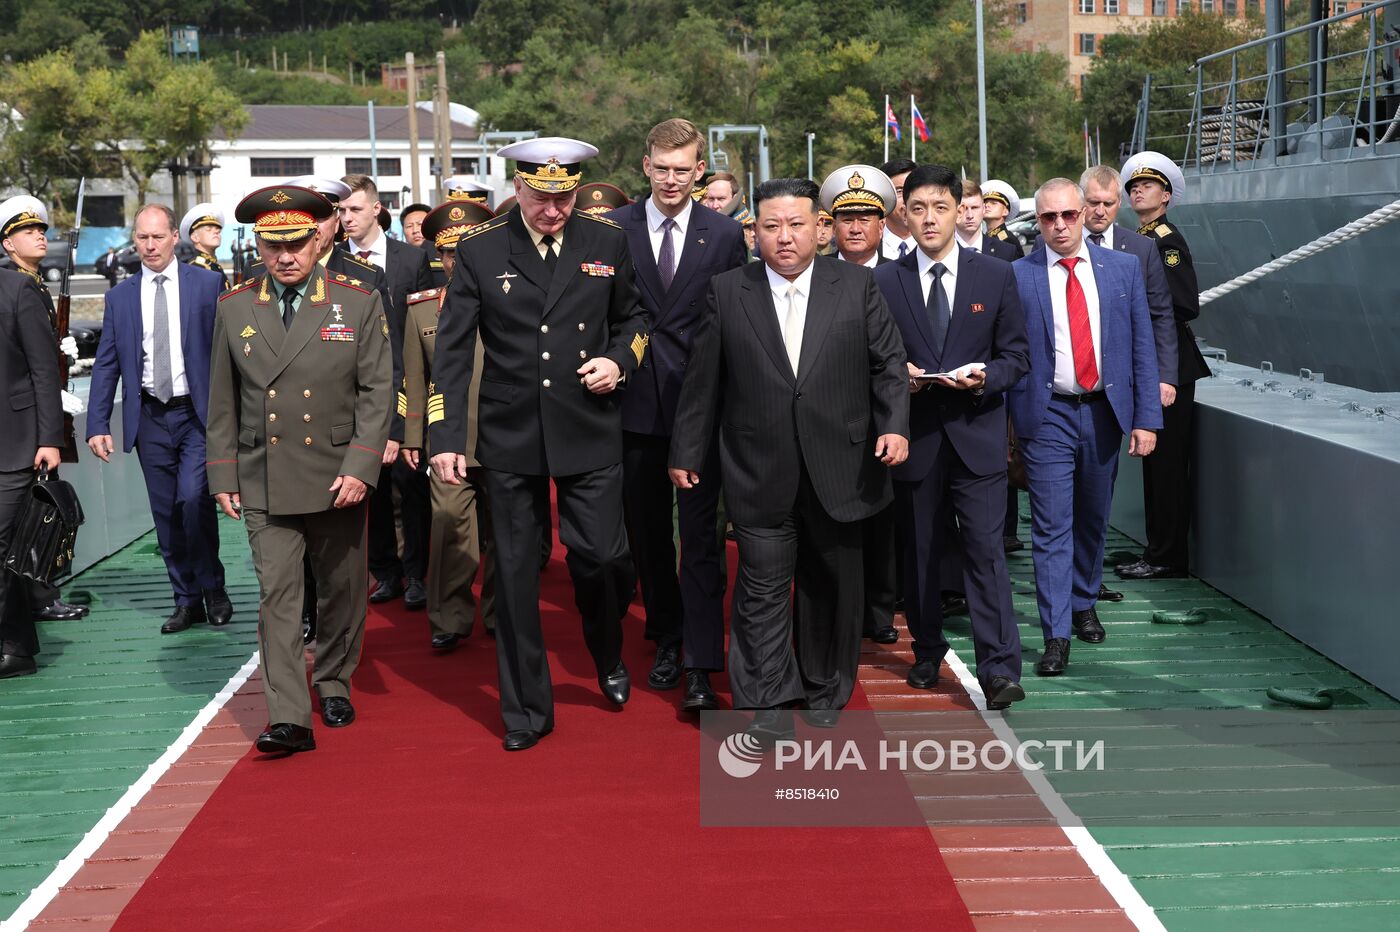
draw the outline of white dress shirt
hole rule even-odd
[[[956,290],[956,279],[959,256],[959,249],[955,246],[942,261],[946,270],[942,276],[941,283],[946,295],[951,318]],[[933,268],[935,261],[920,248],[917,258],[921,289],[926,308],[929,302],[930,290],[934,280]]]
[[[979,230],[975,242],[970,242],[964,239],[960,231],[954,235],[957,243],[960,247],[973,250],[975,252],[982,252],[982,246],[983,236]]]
[[[645,201],[648,231],[654,260],[659,268],[661,246],[663,235],[662,225],[667,217],[656,207],[652,198],[648,197]],[[680,214],[672,219],[676,226],[671,233],[676,265],[678,269],[685,242],[685,236],[692,213],[693,200],[687,198],[685,205]]]
[[[1067,297],[1068,271],[1057,263],[1062,257],[1047,245],[1046,251],[1050,294],[1054,321],[1055,363],[1053,390],[1061,394],[1080,394],[1086,391],[1077,381],[1069,326]],[[1102,347],[1099,301],[1087,240],[1082,240],[1078,250],[1073,256],[1083,260],[1075,265],[1074,273],[1085,295],[1099,380],[1091,391],[1101,390],[1103,386]]]
[[[1114,231],[1116,224],[1111,224],[1102,232],[1103,240],[1100,247],[1112,250],[1114,247]],[[1084,239],[1087,241],[1092,234],[1086,227],[1084,233]]]
[[[891,259],[900,259],[900,244],[902,243],[906,245],[905,255],[918,248],[912,235],[902,239],[892,232],[887,224],[882,234],[881,247],[884,255]]]
[[[177,397],[189,395],[182,352],[179,278],[179,263],[174,258],[162,272],[154,272],[143,264],[141,273],[142,359],[141,389],[149,393],[155,393],[153,365],[155,302],[156,289],[155,276],[160,273],[166,277],[163,287],[166,296],[173,395]]]
[[[878,266],[880,255],[879,248],[866,260],[859,264],[872,269]],[[852,262],[853,260],[847,259],[838,249],[835,256],[842,261]]]
[[[787,316],[788,300],[787,293],[790,286],[795,286],[796,290],[793,300],[795,315],[794,325],[805,330],[806,313],[815,263],[814,261],[795,279],[790,281],[765,264],[765,270],[772,293],[778,325],[786,346],[788,339],[788,327]],[[796,339],[800,355],[801,336]]]
[[[349,240],[350,247],[354,254],[375,265],[382,270],[387,270],[387,237],[382,230],[376,228],[375,233],[377,234],[372,244],[366,246],[358,244],[353,239]],[[362,257],[361,252],[369,252],[368,257]]]

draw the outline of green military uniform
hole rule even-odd
[[[336,510],[331,487],[340,475],[357,478],[372,487],[378,478],[392,412],[391,371],[387,321],[378,295],[328,274],[318,263],[301,286],[290,328],[284,326],[285,291],[266,274],[221,297],[213,341],[207,444],[210,492],[239,493],[260,585],[259,642],[270,721],[310,728],[311,709],[306,689],[302,639],[303,555],[307,552],[322,586],[314,685],[320,698],[348,697],[350,679],[358,663],[366,612],[367,575],[365,541],[367,501]]]

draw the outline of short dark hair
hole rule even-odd
[[[402,224],[404,218],[409,214],[415,212],[430,212],[432,208],[428,205],[421,203],[410,203],[403,208],[399,214],[400,223]]]
[[[946,190],[950,193],[955,204],[959,204],[962,200],[963,184],[957,174],[951,169],[941,165],[925,164],[916,167],[906,179],[903,188],[903,195],[906,205],[912,192],[922,187],[933,187]]]
[[[781,197],[807,198],[811,200],[813,214],[818,211],[820,200],[820,189],[814,181],[803,178],[778,178],[762,182],[754,189],[754,211],[756,216],[759,206],[764,200]]]
[[[888,177],[893,178],[898,175],[904,174],[912,171],[917,167],[917,163],[908,158],[896,158],[884,163],[880,168],[883,173]]]

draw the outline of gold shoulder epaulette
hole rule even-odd
[[[431,299],[436,299],[442,289],[436,288],[426,290],[409,294],[407,298],[408,303],[412,304]]]
[[[430,259],[430,267],[436,269],[441,269],[443,266],[442,260],[440,258]]]
[[[581,213],[582,216],[597,222],[599,222],[617,229],[621,229],[621,226],[617,222],[599,214],[589,213]],[[576,210],[575,215],[581,215]]]
[[[345,250],[344,254],[352,261],[365,267],[379,272],[379,267],[368,261],[359,257],[349,250]]]
[[[1001,241],[1005,241],[1008,239],[1008,235],[1004,227],[998,227],[991,235],[995,238]]]
[[[1158,237],[1164,238],[1172,234],[1172,229],[1167,224],[1163,223],[1155,228],[1155,232]]]
[[[371,294],[369,290],[363,287],[357,279],[351,279],[340,273],[336,273],[333,280],[336,284],[345,287],[350,288],[364,294]]]
[[[470,228],[462,235],[461,239],[465,240],[489,231],[502,228],[508,220],[509,215],[505,215],[488,221]]]
[[[254,276],[225,292],[219,298],[219,302],[225,300],[236,294],[240,293],[249,289],[259,281],[259,276]]]

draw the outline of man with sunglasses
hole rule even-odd
[[[1071,632],[1092,643],[1102,639],[1094,609],[1102,579],[1102,561],[1113,485],[1123,433],[1130,434],[1129,455],[1146,456],[1152,452],[1162,420],[1153,332],[1141,264],[1135,257],[1087,243],[1083,236],[1085,194],[1075,182],[1059,177],[1045,183],[1035,194],[1036,214],[1044,245],[1013,265],[1030,338],[1030,371],[1009,393],[1011,416],[1025,462],[1032,512],[1032,548],[1045,650],[1036,668],[1037,675],[1061,675],[1067,667]]]

